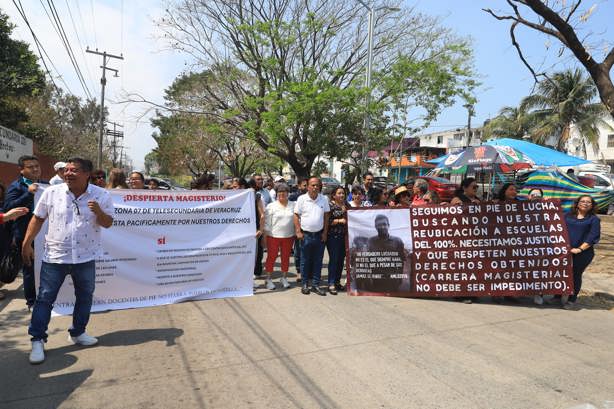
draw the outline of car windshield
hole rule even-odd
[[[340,182],[334,178],[328,177],[325,177],[321,178],[322,183],[333,184],[340,184]]]

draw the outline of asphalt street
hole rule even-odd
[[[69,345],[66,338],[70,317],[52,318],[46,362],[36,366],[28,364],[29,340],[27,333],[28,314],[19,295],[19,280],[8,286],[7,299],[0,302],[1,331],[0,342],[0,408],[383,408],[569,408],[586,402],[599,406],[614,398],[614,310],[610,299],[585,294],[580,300],[583,307],[578,311],[567,311],[554,307],[535,307],[529,300],[499,305],[486,300],[469,305],[447,300],[365,297],[301,295],[298,287],[270,292],[262,287],[251,297],[190,302],[152,308],[125,310],[93,314],[88,331],[99,338],[99,346],[86,348]],[[593,285],[599,294],[614,293],[614,276],[588,275],[587,288]]]

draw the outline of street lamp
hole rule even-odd
[[[394,12],[401,10],[397,7],[387,7],[387,6],[375,8],[374,5],[374,0],[370,0],[368,4],[365,0],[356,0],[365,8],[366,8],[369,14],[368,29],[368,44],[367,67],[365,86],[367,88],[368,92],[366,99],[366,109],[364,125],[365,133],[362,149],[362,157],[364,168],[365,166],[364,172],[368,171],[368,160],[367,156],[368,150],[368,139],[370,124],[369,106],[371,97],[371,80],[373,56],[373,38],[375,15],[376,11],[382,10],[386,10]]]

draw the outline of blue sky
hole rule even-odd
[[[107,105],[110,111],[109,120],[124,123],[125,143],[128,153],[134,159],[134,168],[142,169],[143,157],[155,146],[149,121],[152,113],[140,104],[120,105],[113,103],[122,99],[129,93],[138,93],[161,104],[163,92],[182,71],[189,67],[190,61],[187,56],[165,50],[165,43],[156,37],[155,19],[161,17],[164,5],[156,0],[68,0],[55,3],[73,47],[78,44],[114,53],[124,53],[125,61],[111,61],[110,66],[120,70],[120,78],[109,78],[107,84]],[[440,16],[444,26],[451,28],[459,35],[472,37],[475,54],[475,66],[483,84],[477,93],[478,102],[472,126],[480,126],[486,118],[495,116],[502,107],[515,105],[532,90],[533,78],[520,61],[509,40],[509,23],[497,21],[480,9],[488,7],[508,11],[507,3],[503,0],[407,0],[406,5],[415,5],[418,10],[426,14]],[[33,28],[57,66],[59,72],[74,94],[83,96],[85,92],[78,84],[77,78],[57,35],[38,0],[21,0]],[[547,67],[556,63],[556,70],[576,65],[572,58],[562,59],[554,58],[559,46],[556,41],[528,29],[518,28],[518,39],[530,60],[537,66],[545,62]],[[597,44],[598,38],[607,41],[610,47],[614,44],[614,34],[608,26],[614,13],[614,0],[586,1],[586,8],[596,4],[596,10],[582,27],[581,36],[593,31],[592,43]],[[98,99],[100,92],[100,56],[76,52],[89,89]],[[462,102],[445,110],[429,130],[434,131],[466,126],[467,114]],[[2,2],[2,9],[18,27],[15,32],[16,38],[32,43],[32,38],[11,1]],[[602,44],[594,50],[598,60],[603,60]],[[70,13],[75,21],[74,28],[70,19]],[[550,51],[545,50],[549,43]]]
[[[443,25],[453,29],[460,35],[473,38],[476,71],[480,74],[483,85],[477,92],[478,103],[476,107],[476,116],[472,120],[472,126],[479,126],[487,119],[496,115],[503,106],[513,106],[530,93],[534,83],[533,77],[518,57],[517,51],[511,44],[509,33],[510,22],[498,21],[481,9],[490,7],[494,12],[511,10],[504,0],[422,0],[414,3],[419,11],[432,15],[441,16]],[[525,55],[534,66],[553,67],[558,70],[578,66],[574,58],[556,58],[559,48],[559,43],[547,36],[519,26],[516,31],[516,35]],[[580,33],[585,35],[593,31],[592,42],[596,44],[599,39],[607,40],[610,47],[614,46],[614,32],[608,27],[614,14],[614,1],[588,1],[583,7],[588,8],[596,4],[594,12],[582,27]],[[467,122],[467,111],[460,103],[453,107],[446,109],[430,129],[434,131],[465,126]],[[602,62],[603,54],[599,52],[597,60]],[[550,51],[545,47],[550,44]]]

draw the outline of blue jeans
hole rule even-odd
[[[28,333],[32,336],[31,340],[47,340],[47,330],[53,305],[56,300],[59,290],[64,281],[67,274],[71,275],[74,285],[75,301],[72,327],[68,330],[71,336],[76,337],[84,333],[89,319],[95,285],[95,260],[77,264],[59,264],[43,262],[41,267],[39,291],[34,307]]]
[[[323,256],[324,254],[325,244],[321,241],[322,232],[315,232],[315,233],[304,231],[304,237],[300,244],[301,250],[300,263],[301,261],[301,274],[303,285],[307,285],[309,277],[312,276],[312,286],[318,286],[320,282]]]
[[[328,272],[328,286],[340,283],[341,276],[343,269],[345,258],[345,236],[333,236],[329,235],[327,239],[326,246],[329,255]]]

